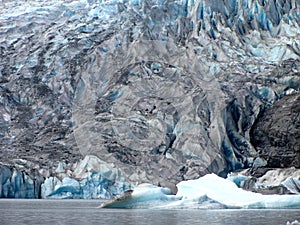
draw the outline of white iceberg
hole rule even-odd
[[[221,178],[214,174],[209,174],[195,180],[183,181],[178,184],[177,183],[178,191],[176,195],[171,195],[171,191],[166,188],[159,187],[152,185],[139,186],[132,191],[127,192],[122,196],[110,202],[103,204],[102,207],[117,208],[208,208],[249,208],[253,209],[260,208],[300,208],[300,195],[264,195],[257,193],[246,191],[236,186],[236,184],[229,180]]]

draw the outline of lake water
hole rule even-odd
[[[207,225],[218,224],[239,225],[252,224],[259,225],[268,224],[273,225],[280,224],[284,225],[289,221],[300,220],[300,209],[290,210],[209,210],[160,210],[138,209],[104,209],[96,208],[103,202],[95,200],[27,200],[19,199],[15,200],[9,199],[0,199],[0,225],[19,225],[17,224],[31,225],[37,224],[42,225],[75,225],[80,224],[87,225],[91,224],[106,225],[115,225],[119,224],[130,225],[146,225],[150,224],[159,225],[166,225],[203,224]]]

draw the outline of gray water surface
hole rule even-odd
[[[110,225],[122,224],[131,225],[129,224],[140,225],[152,224],[159,225],[166,225],[170,224],[174,225],[193,224],[229,224],[233,225],[248,224],[285,224],[289,221],[300,220],[300,209],[290,210],[193,210],[160,210],[138,209],[104,209],[96,208],[103,202],[96,200],[26,200],[0,199],[0,225],[13,225],[22,224],[27,225],[40,224],[44,225],[65,224],[71,225],[82,224],[87,225],[91,224]]]

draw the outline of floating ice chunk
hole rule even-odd
[[[177,196],[183,196],[183,200],[188,199],[196,198],[200,196],[206,195],[210,198],[227,206],[227,207],[242,208],[300,208],[300,195],[295,196],[287,195],[264,195],[257,193],[246,191],[237,187],[234,183],[229,180],[224,179],[214,174],[209,174],[196,180],[182,181],[177,185],[178,189]]]
[[[214,174],[210,174],[195,180],[183,181],[178,184],[177,183],[178,191],[176,195],[171,195],[170,189],[158,187],[153,185],[145,185],[139,186],[132,191],[128,191],[122,196],[114,200],[104,204],[102,207],[109,208],[300,208],[300,195],[264,195],[243,190],[237,187],[236,184],[229,180],[221,178]]]
[[[193,199],[198,198],[202,196],[206,196],[219,202],[230,207],[243,207],[247,205],[257,203],[257,197],[255,193],[245,191],[237,187],[236,184],[229,180],[224,179],[214,174],[210,174],[196,180],[182,181],[177,185],[178,189],[177,196],[183,196],[183,199]]]
[[[162,205],[167,202],[179,200],[182,198],[174,195],[171,195],[171,191],[169,188],[165,188],[156,186],[149,184],[142,184],[131,190],[127,191],[120,197],[109,202],[103,204],[101,207],[106,208],[151,208]]]

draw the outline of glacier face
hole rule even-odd
[[[95,156],[87,155],[84,159],[79,162],[76,166],[72,174],[66,174],[64,168],[58,173],[54,176],[49,177],[42,183],[41,188],[41,198],[80,199],[110,199],[116,196],[121,194],[125,191],[132,189],[132,184],[128,183],[125,178],[124,175],[120,169],[115,168],[115,166],[111,164],[107,164]],[[56,178],[59,177],[60,179]]]
[[[133,190],[131,193],[127,193],[119,198],[110,202],[105,203],[100,207],[107,208],[150,208],[169,209],[200,208],[208,209],[215,208],[240,208],[253,209],[272,208],[276,209],[287,208],[300,208],[300,195],[264,195],[243,190],[237,187],[235,183],[227,179],[221,178],[214,174],[208,174],[196,180],[181,181],[177,186],[178,190],[177,196],[167,195],[170,193],[164,193],[164,188],[152,186],[143,186]]]
[[[41,198],[41,186],[44,181],[44,178],[37,171],[31,170],[30,173],[11,167],[13,166],[8,167],[0,164],[0,198]]]
[[[244,0],[214,1],[205,0],[157,1],[78,0],[74,1],[25,1],[3,2],[0,7],[0,117],[1,161],[13,163],[12,159],[21,158],[36,164],[39,170],[55,167],[59,160],[69,164],[75,163],[84,155],[95,154],[107,164],[111,163],[123,171],[125,179],[131,182],[176,183],[182,180],[193,179],[210,172],[218,173],[224,176],[228,171],[251,167],[259,155],[269,162],[285,160],[284,155],[288,152],[287,163],[299,167],[299,154],[297,141],[292,149],[285,141],[287,135],[291,143],[295,134],[299,134],[299,127],[293,128],[293,132],[277,137],[270,160],[266,145],[258,145],[260,139],[253,128],[262,112],[276,102],[280,102],[286,94],[292,103],[299,98],[300,8],[299,1]],[[282,122],[287,124],[297,121],[297,109],[295,105],[295,118]],[[276,151],[283,148],[287,149],[284,153]],[[103,192],[95,192],[94,196]]]

